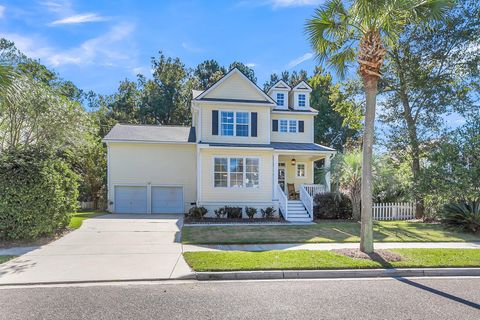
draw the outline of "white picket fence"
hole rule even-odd
[[[407,220],[415,218],[415,207],[414,203],[375,203],[372,210],[373,212],[373,220]]]

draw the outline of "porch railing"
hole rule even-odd
[[[288,218],[288,198],[285,194],[282,188],[279,184],[277,184],[276,189],[279,201],[279,208],[285,220],[289,219]]]
[[[327,192],[326,186],[325,185],[315,184],[304,184],[301,186],[303,186],[310,196],[314,197],[315,195],[319,193],[323,193]]]
[[[310,195],[305,186],[306,185],[300,185],[299,196],[300,194],[300,199],[305,207],[312,220],[313,220],[313,199],[312,195]]]

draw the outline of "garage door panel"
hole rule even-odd
[[[152,213],[183,213],[183,188],[179,187],[161,187],[157,186],[151,188],[152,204]]]
[[[147,213],[147,187],[141,186],[115,186],[115,212],[120,213]]]

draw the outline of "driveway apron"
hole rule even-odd
[[[191,278],[193,274],[182,256],[182,246],[180,242],[180,234],[183,221],[180,215],[157,215],[109,214],[85,220],[80,228],[53,242],[0,265],[0,284],[106,281],[130,280],[179,279]]]

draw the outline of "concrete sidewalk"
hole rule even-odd
[[[183,245],[183,252],[212,251],[250,251],[252,252],[278,250],[326,250],[352,248],[359,248],[359,243],[300,243],[298,244],[270,244],[236,245]],[[387,249],[410,248],[434,248],[457,249],[480,249],[480,242],[376,242],[374,245],[376,249]]]
[[[193,274],[183,258],[180,237],[182,218],[178,215],[171,216],[159,215],[115,215],[111,214],[85,220],[80,228],[55,241],[0,265],[0,285],[11,284],[77,282],[159,279],[179,279],[192,278]]]

